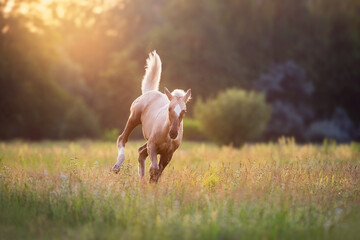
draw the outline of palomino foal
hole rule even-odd
[[[147,60],[146,72],[142,81],[142,95],[137,98],[132,104],[130,110],[130,115],[124,130],[117,140],[118,153],[117,162],[112,169],[115,173],[119,172],[121,166],[125,159],[124,148],[130,134],[137,125],[142,124],[143,135],[148,142],[139,148],[139,176],[143,179],[145,172],[145,161],[148,155],[151,161],[150,170],[150,182],[157,182],[164,169],[170,161],[175,151],[181,143],[183,135],[183,118],[186,111],[186,104],[191,97],[191,88],[186,93],[182,90],[177,89],[171,93],[165,87],[165,94],[158,91],[161,74],[161,61],[156,51],[153,51]],[[160,162],[158,163],[157,155],[160,154]]]

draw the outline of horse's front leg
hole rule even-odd
[[[164,154],[160,156],[160,160],[159,167],[161,171],[161,174],[167,165],[168,165],[172,158],[173,154],[172,153],[170,154]]]
[[[148,152],[150,159],[151,163],[149,173],[150,173],[150,177],[149,182],[156,182],[160,173],[160,171],[157,158],[157,153],[156,148],[154,144],[149,144],[148,142]]]
[[[122,165],[125,159],[124,147],[128,140],[128,138],[131,133],[136,126],[140,124],[140,119],[138,114],[131,113],[124,130],[122,134],[119,136],[117,141],[118,153],[117,160],[116,164],[112,167],[112,171],[115,171],[113,172],[118,173],[120,170],[121,165]]]
[[[159,172],[156,176],[155,182],[157,182],[165,168],[169,163],[171,160],[173,155],[172,153],[170,154],[161,154],[160,157],[159,168]]]

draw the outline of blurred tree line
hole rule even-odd
[[[57,138],[96,137],[106,129],[123,128],[128,116],[131,102],[141,93],[140,84],[147,54],[155,48],[163,60],[163,71],[161,87],[192,89],[194,97],[214,97],[219,91],[234,87],[264,92],[267,102],[273,105],[272,115],[264,139],[273,139],[282,135],[295,136],[301,140],[316,140],[330,133],[330,137],[338,137],[345,141],[359,137],[360,110],[360,0],[336,0],[226,0],[167,0],[71,1],[3,0],[0,4],[0,139],[9,139],[17,137],[30,139]]]

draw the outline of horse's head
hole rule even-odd
[[[186,104],[191,98],[191,89],[187,90],[186,94],[183,90],[174,90],[171,94],[167,88],[165,88],[165,93],[169,100],[170,100],[169,109],[168,108],[169,113],[170,127],[169,135],[171,139],[176,139],[178,135],[181,122],[186,112]]]

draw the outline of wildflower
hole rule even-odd
[[[343,209],[339,208],[338,207],[335,211],[335,215],[338,216],[342,214],[343,213]]]
[[[332,224],[330,220],[327,220],[323,225],[324,228],[329,228]]]

